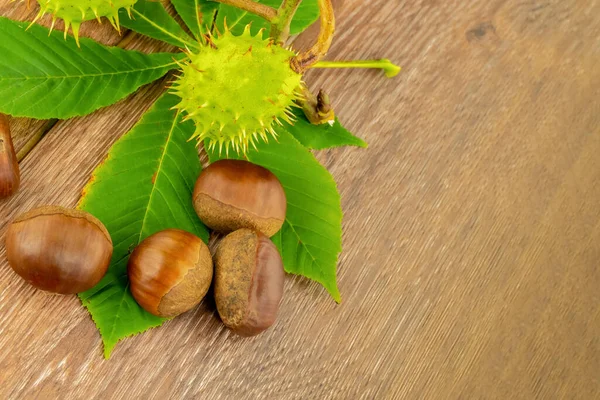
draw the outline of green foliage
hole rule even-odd
[[[121,10],[120,15],[121,23],[124,27],[145,35],[165,42],[181,48],[189,47],[192,48],[197,47],[197,42],[190,37],[173,17],[169,15],[160,1],[156,0],[138,0],[131,12],[131,19],[125,10]]]
[[[118,341],[125,337],[141,332],[161,324],[164,320],[147,313],[136,303],[129,290],[126,269],[129,254],[141,240],[154,233],[169,228],[179,228],[195,234],[207,242],[208,232],[193,210],[191,199],[194,184],[201,168],[195,144],[187,141],[195,129],[192,123],[181,123],[180,115],[170,110],[177,102],[177,97],[165,93],[130,132],[123,136],[111,149],[106,160],[95,170],[78,207],[93,214],[103,222],[111,235],[114,245],[114,254],[108,273],[96,287],[80,295],[82,302],[88,309],[101,333],[107,359]]]
[[[328,124],[314,125],[310,123],[302,111],[296,108],[294,111],[296,121],[293,125],[287,124],[281,129],[286,130],[294,136],[301,144],[310,149],[319,150],[344,146],[355,146],[364,148],[368,147],[367,143],[355,136],[343,127],[337,118],[333,126]]]
[[[179,15],[193,34],[198,39],[200,35],[208,33],[212,28],[213,21],[221,4],[204,0],[170,0]]]
[[[73,41],[65,41],[60,33],[54,31],[49,35],[48,29],[35,24],[26,30],[27,24],[0,17],[0,90],[0,112],[15,116],[42,119],[56,118],[61,119],[85,115],[105,106],[113,104],[135,91],[141,86],[160,78],[168,71],[178,66],[174,59],[182,59],[183,55],[160,53],[147,55],[138,52],[103,46],[92,40],[82,38],[80,50]]]
[[[247,24],[252,24],[252,33],[256,34],[260,29],[265,28],[264,36],[267,37],[270,31],[270,23],[264,19],[256,15],[232,6],[222,4],[216,19],[218,29],[222,32],[224,31],[225,23],[234,34],[241,34]],[[315,22],[318,18],[319,14],[319,10],[317,0],[303,0],[300,5],[292,21],[290,28],[290,32],[292,35],[300,33]],[[259,0],[258,2],[277,8],[281,5],[282,0]]]
[[[311,152],[306,149],[290,134],[281,129],[278,141],[260,142],[257,146],[259,151],[251,150],[246,154],[246,159],[268,169],[276,175],[284,187],[288,203],[286,220],[282,229],[272,239],[280,251],[287,272],[305,276],[322,284],[336,301],[340,303],[341,299],[336,280],[336,271],[338,255],[341,250],[341,229],[342,213],[339,194],[335,183],[331,175],[316,159]],[[211,163],[221,158],[217,152],[209,152]]]
[[[144,311],[130,294],[126,268],[130,253],[141,240],[160,230],[178,228],[193,233],[207,241],[209,233],[193,211],[191,199],[194,183],[201,169],[195,144],[187,140],[197,131],[192,121],[184,122],[181,113],[174,110],[180,99],[172,94],[164,94],[132,130],[115,143],[104,162],[95,170],[78,206],[98,217],[107,226],[114,244],[114,253],[108,273],[96,287],[79,295],[101,333],[107,359],[119,340],[162,324],[163,320]],[[116,102],[148,83],[179,67],[186,55],[166,53],[147,54],[103,46],[90,39],[82,39],[79,49],[72,39],[65,41],[59,33],[49,33],[47,29],[35,24],[27,31],[26,24],[0,17],[0,112],[17,116],[37,118],[68,118],[87,114]],[[288,210],[283,229],[272,238],[281,253],[287,272],[305,276],[321,283],[337,302],[341,300],[336,280],[336,266],[341,247],[341,229],[342,213],[339,193],[331,176],[309,150],[348,145],[366,147],[366,143],[343,128],[338,121],[333,125],[312,126],[300,111],[293,110],[298,122],[277,127],[278,139],[256,143],[258,151],[250,149],[245,158],[272,171],[282,181],[288,200]],[[122,9],[120,15],[123,26],[180,48],[198,49],[200,37],[216,24],[216,28],[223,32],[225,20],[234,34],[240,35],[247,24],[252,23],[253,35],[262,27],[269,28],[267,21],[239,9],[206,0],[171,0],[174,6],[194,37],[190,36],[157,0],[138,0],[130,19]],[[318,18],[317,0],[303,0],[292,22],[291,33],[296,34],[304,30]],[[222,83],[202,93],[211,102],[223,87],[236,86],[236,80],[248,75],[247,68],[220,79]],[[256,91],[275,75],[259,68],[250,88]],[[273,7],[279,7],[281,0],[259,0]],[[208,154],[213,161],[220,157],[218,147]],[[240,103],[239,94],[233,89],[232,103]],[[278,116],[264,105],[270,119]],[[225,106],[212,111],[226,113]],[[285,81],[292,90],[297,86]],[[200,71],[206,65],[194,65]],[[261,96],[275,103],[277,99]],[[288,68],[289,54],[284,57]],[[215,73],[227,70],[220,67]],[[244,107],[258,106],[257,102]]]

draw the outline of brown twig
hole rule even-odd
[[[327,54],[332,42],[335,30],[335,18],[332,5],[331,0],[318,0],[320,15],[321,29],[317,40],[311,49],[301,53],[291,60],[291,67],[297,72],[301,74],[303,73]]]
[[[219,2],[223,4],[230,5],[251,13],[255,14],[271,22],[277,17],[277,11],[275,8],[250,0],[212,0]]]

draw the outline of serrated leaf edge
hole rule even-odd
[[[113,335],[116,324],[112,324],[110,335],[104,333],[100,330],[100,326],[85,301],[89,301],[92,296],[83,299],[81,295],[77,295],[87,311],[100,333],[104,348],[104,355],[105,359],[109,359],[112,352],[118,343],[125,339],[139,334],[160,326],[169,319],[164,319],[160,322],[156,324],[150,324],[151,326],[146,329],[137,331],[114,340]],[[170,129],[165,141],[166,144],[163,149],[160,160],[155,171],[160,171],[162,165],[172,136],[179,121],[180,113],[178,111],[174,118]],[[90,179],[82,191],[82,196],[76,208],[81,208],[84,201],[86,191],[96,182],[96,172],[99,168],[100,164],[95,170]],[[116,321],[123,305],[123,301],[129,289],[129,281],[127,284],[118,307],[114,321]],[[137,242],[139,243],[142,236],[148,213],[147,208],[142,221],[142,226],[139,233]],[[155,181],[148,200],[149,205],[152,201],[152,196],[154,193],[156,185]],[[107,156],[101,165],[109,159],[113,152],[113,146]],[[120,262],[129,256],[129,253],[121,259],[115,262]],[[122,277],[117,277],[114,279],[119,279]]]

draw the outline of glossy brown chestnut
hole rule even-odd
[[[20,183],[20,175],[17,157],[13,145],[8,120],[6,116],[0,114],[0,199],[8,197],[12,195],[18,190]]]
[[[283,293],[284,279],[284,270],[282,260],[276,247],[270,239],[263,234],[252,230],[242,229],[229,234],[220,242],[215,257],[215,300],[220,317],[226,326],[236,333],[242,336],[254,336],[269,328],[275,321]]]
[[[243,160],[221,160],[212,164],[201,173],[197,181],[193,195],[193,204],[198,215],[205,225],[219,232],[225,233],[244,228],[254,229],[261,232],[270,237],[280,230],[285,219],[287,203],[283,187],[275,175],[268,170],[262,167]]]
[[[6,251],[9,264],[15,272],[32,285],[40,289],[56,293],[67,294],[83,292],[95,286],[104,276],[109,266],[113,250],[111,238],[103,224],[90,214],[79,210],[68,209],[56,206],[45,206],[30,211],[18,217],[9,227],[6,234]]]
[[[213,273],[213,265],[209,249],[201,239],[192,234],[182,230],[174,229],[169,229],[154,234],[142,241],[132,254],[128,263],[128,272],[131,291],[135,299],[146,311],[161,317],[174,317],[195,307],[204,298],[211,284]]]

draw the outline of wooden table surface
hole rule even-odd
[[[237,338],[223,328],[210,301],[157,329],[121,342],[108,362],[103,359],[98,331],[75,296],[49,296],[26,285],[7,266],[3,247],[0,251],[0,399],[135,399],[589,399],[600,398],[600,0],[337,0],[338,32],[330,59],[388,57],[404,66],[403,73],[391,81],[374,71],[314,71],[307,77],[312,87],[327,87],[344,125],[370,143],[369,150],[346,148],[318,153],[339,183],[345,215],[339,282],[344,302],[337,306],[318,284],[289,275],[279,320],[273,329],[253,339]],[[133,125],[163,90],[164,82],[156,82],[127,99],[90,116],[61,122],[19,119],[11,121],[22,170],[22,190],[10,200],[0,201],[0,236],[13,217],[37,204],[75,205],[90,174],[114,142]],[[108,43],[151,51],[169,48],[131,34],[119,37],[107,26],[91,22],[83,32]],[[37,10],[1,0],[0,15],[29,20]],[[306,37],[296,43],[307,45]]]

